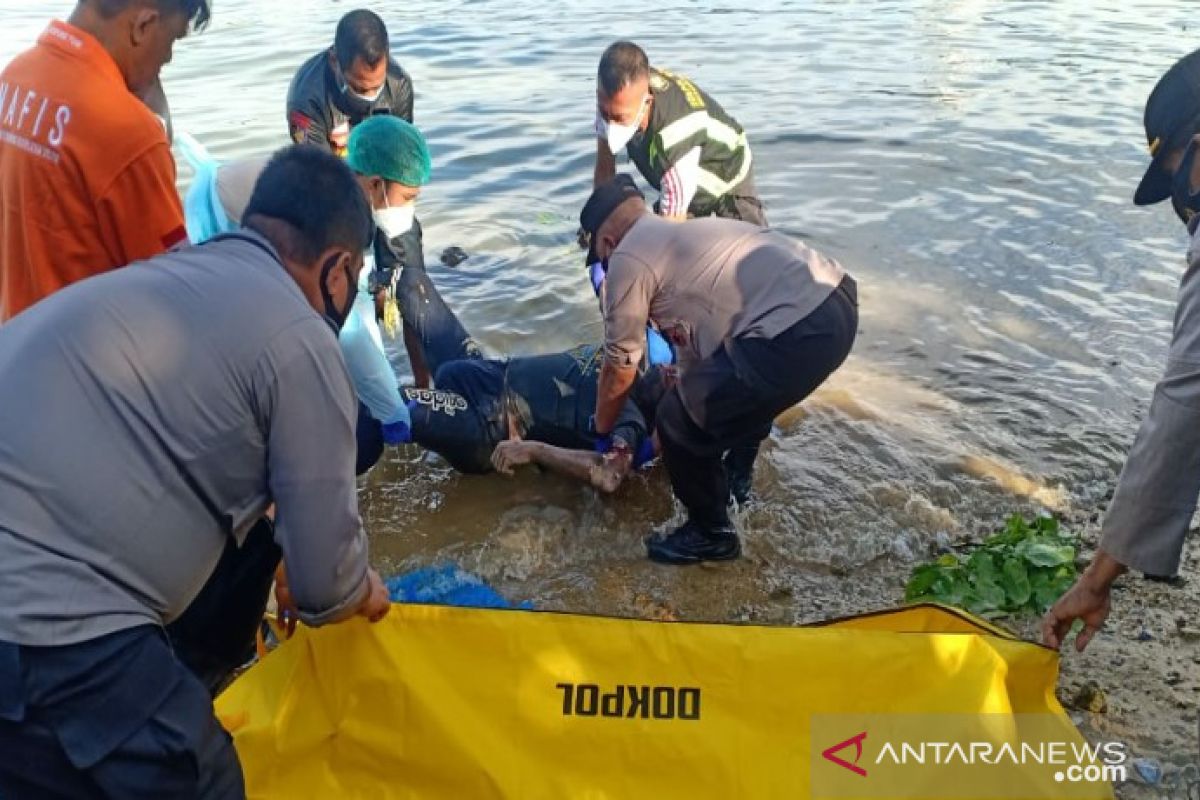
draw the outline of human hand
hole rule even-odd
[[[290,590],[284,565],[281,561],[275,572],[275,596],[277,608],[278,618],[285,632],[285,638],[290,639],[294,633],[298,622],[298,609]]]
[[[493,452],[491,460],[496,471],[505,475],[513,475],[516,467],[533,463],[533,459],[535,443],[518,440],[508,440],[498,444]]]
[[[373,569],[368,569],[368,592],[357,611],[357,615],[365,617],[372,623],[376,623],[382,620],[388,613],[391,607],[390,597],[387,589],[377,571]]]
[[[1073,586],[1052,606],[1043,619],[1042,626],[1043,643],[1055,649],[1060,649],[1066,635],[1076,620],[1083,620],[1085,627],[1076,638],[1075,644],[1077,651],[1082,652],[1103,624],[1110,612],[1111,587],[1116,578],[1128,570],[1126,566],[1101,549],[1091,563]]]
[[[1042,622],[1042,638],[1044,644],[1055,649],[1060,649],[1065,637],[1076,620],[1083,620],[1085,627],[1075,638],[1076,651],[1082,652],[1103,624],[1110,613],[1110,587],[1092,585],[1082,577],[1049,609]]]

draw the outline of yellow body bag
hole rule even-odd
[[[637,621],[555,613],[399,604],[376,626],[357,620],[316,630],[303,629],[235,682],[216,702],[217,714],[234,736],[251,798],[829,798],[954,797],[991,798],[1112,797],[1109,782],[1069,783],[1063,772],[1071,765],[1096,771],[1100,758],[1078,753],[1083,741],[1054,697],[1058,655],[966,615],[936,606],[919,606],[802,628]],[[947,740],[961,742],[945,764]]]

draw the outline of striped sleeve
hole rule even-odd
[[[661,187],[660,212],[665,217],[681,217],[686,215],[699,185],[701,150],[700,146],[695,146],[677,160],[664,174]]]

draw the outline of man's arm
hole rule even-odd
[[[594,188],[601,186],[612,180],[616,174],[616,161],[605,139],[599,138],[597,142],[597,153],[594,171]]]
[[[652,299],[657,287],[652,270],[643,262],[627,253],[611,257],[607,278],[601,288],[601,305],[604,317],[605,339],[602,364],[599,377],[595,421],[596,432],[602,435],[610,433],[619,419],[637,375],[637,367],[642,357],[646,342],[646,329]]]
[[[180,197],[175,186],[175,164],[165,140],[152,147],[133,161],[118,176],[98,200],[97,207],[101,235],[114,267],[149,258],[187,243],[187,235]]]
[[[415,92],[411,77],[401,69],[402,79],[398,82],[399,88],[397,94],[392,103],[392,114],[412,124],[414,115],[414,96]]]
[[[312,627],[336,622],[358,613],[376,619],[386,612],[386,591],[368,563],[366,538],[359,515],[354,475],[356,400],[330,331],[317,319],[301,323],[282,333],[265,355],[266,387],[261,405],[267,428],[268,485],[276,507],[276,538],[283,551],[291,591],[301,620]]]
[[[1181,288],[1172,341],[1164,374],[1155,388],[1151,405],[1128,457],[1103,526],[1100,548],[1131,569],[1153,575],[1174,575],[1178,569],[1184,540],[1200,494],[1200,259],[1195,260],[1186,273]]]
[[[161,78],[156,78],[153,84],[145,89],[139,96],[142,101],[160,120],[163,124],[168,142],[173,142],[174,136],[172,116],[168,100],[161,82]]]
[[[637,367],[632,365],[619,365],[607,360],[601,366],[597,392],[597,403],[595,415],[595,427],[598,434],[605,435],[611,432],[623,410],[637,376]]]
[[[632,456],[624,451],[602,455],[598,453],[580,450],[573,450],[533,441],[509,440],[499,444],[493,452],[492,462],[497,472],[511,476],[518,465],[536,464],[554,472],[586,482],[601,491],[611,493],[617,489],[631,468]]]
[[[1081,651],[1108,615],[1110,590],[1113,580],[1130,568],[1151,575],[1174,575],[1178,570],[1184,541],[1200,495],[1200,258],[1194,257],[1182,284],[1171,346],[1164,376],[1156,386],[1151,406],[1130,452],[1103,525],[1100,550],[1092,565],[1066,595],[1053,606],[1042,624],[1045,643],[1057,647],[1075,619],[1082,619],[1087,626],[1075,644]]]

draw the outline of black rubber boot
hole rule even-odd
[[[738,558],[741,552],[740,541],[734,527],[728,526],[706,530],[690,520],[667,536],[654,536],[646,539],[648,557],[653,561],[666,564],[681,565],[697,564],[706,561],[724,561]]]

